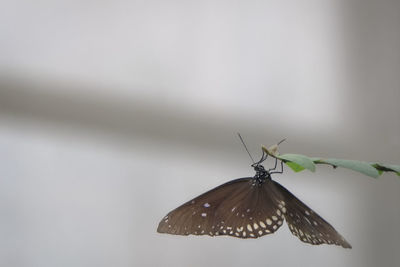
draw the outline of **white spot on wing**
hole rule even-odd
[[[247,227],[248,230],[251,231],[252,231],[252,228],[250,224],[248,224]]]
[[[208,215],[206,213],[202,213],[201,215],[202,217],[206,217]]]
[[[206,208],[210,207],[210,204],[209,203],[205,203],[204,206]]]

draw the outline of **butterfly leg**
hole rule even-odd
[[[270,172],[270,174],[279,173],[283,173],[283,161],[280,161],[281,165],[280,163],[281,167],[281,170],[280,171],[276,171]],[[276,158],[275,165],[274,169],[271,170],[274,170],[276,169],[277,162],[277,159]]]
[[[261,160],[260,163],[264,162],[268,157],[268,153],[267,155],[263,150],[263,155]]]
[[[268,169],[268,172],[275,170],[276,170],[277,164],[277,160],[279,159],[275,158],[275,164],[273,168]]]
[[[262,155],[261,159],[257,162],[251,165],[253,167],[258,165],[265,161],[268,157],[268,153],[267,155],[264,151],[262,151]]]

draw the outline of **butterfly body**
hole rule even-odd
[[[253,167],[256,172],[255,176],[253,177],[253,181],[254,185],[261,186],[267,179],[271,180],[271,174],[266,170],[265,169],[262,165],[257,165]]]
[[[335,244],[347,248],[352,247],[333,227],[281,185],[271,178],[271,174],[283,172],[270,171],[276,168],[267,170],[258,162],[252,165],[256,173],[254,177],[248,177],[236,179],[221,185],[189,201],[167,214],[160,222],[157,231],[161,233],[180,235],[206,235],[213,236],[226,235],[241,238],[256,238],[276,232],[286,220],[291,232],[303,242],[315,245],[322,244]]]

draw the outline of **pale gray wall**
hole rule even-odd
[[[260,144],[270,145],[287,136],[280,151],[400,164],[400,109],[397,103],[400,98],[400,1],[207,1],[6,1],[0,11],[0,179],[0,266],[358,266],[399,266],[400,179],[391,173],[376,180],[345,170],[320,167],[315,174],[307,172],[295,174],[289,170],[275,178],[330,222],[353,246],[352,251],[330,246],[311,246],[301,243],[284,227],[275,234],[256,240],[237,240],[232,238],[180,237],[156,234],[158,221],[169,211],[190,198],[230,179],[253,175],[248,158],[235,135],[238,130],[244,135],[252,152],[258,156]]]

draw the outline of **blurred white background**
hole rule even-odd
[[[0,266],[367,266],[399,266],[400,180],[395,174],[385,174],[377,180],[344,170],[319,167],[315,174],[304,172],[296,174],[287,169],[283,175],[274,177],[328,221],[353,245],[352,251],[333,246],[312,246],[302,243],[284,227],[274,235],[255,240],[242,240],[226,237],[184,237],[156,234],[156,228],[160,219],[173,208],[209,189],[231,179],[254,175],[247,156],[235,133],[241,131],[254,155],[260,156],[260,144],[271,145],[287,136],[280,152],[400,164],[400,107],[400,1],[337,1],[329,0],[269,1],[137,1],[6,1],[2,3],[0,14]]]

